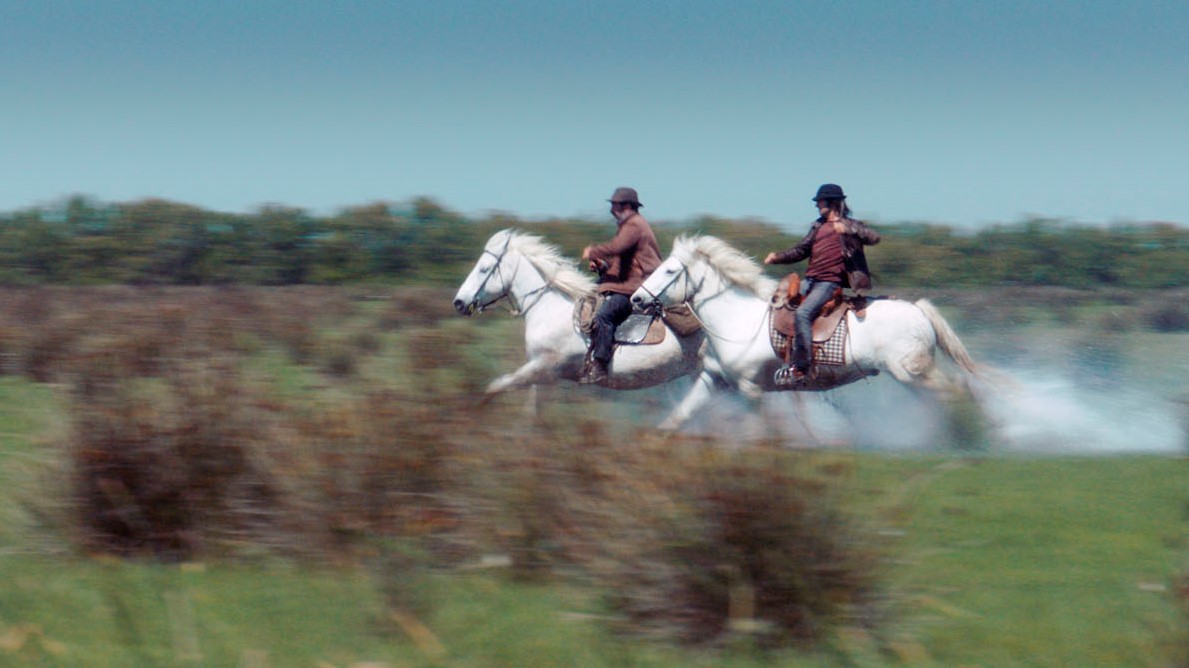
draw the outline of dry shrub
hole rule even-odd
[[[379,336],[374,332],[370,330],[360,330],[352,333],[347,339],[350,346],[361,354],[366,355],[376,354],[381,351],[383,347],[383,343]]]
[[[139,384],[116,378],[77,387],[71,407],[72,433],[68,447],[73,493],[84,547],[124,555],[154,555],[169,559],[185,559],[233,543],[254,540],[275,512],[276,491],[265,465],[257,459],[259,447],[268,440],[271,417],[268,407],[251,395],[232,366],[215,362],[209,365],[178,367],[168,379]]]
[[[418,287],[408,287],[394,293],[391,297],[388,304],[377,317],[380,330],[388,331],[411,327],[432,327],[441,320],[456,317],[452,304],[453,298],[453,291],[449,289]]]
[[[0,322],[0,375],[14,375],[19,373],[18,357],[21,346],[21,335],[16,328]]]
[[[354,377],[358,374],[360,353],[358,349],[351,346],[348,342],[341,340],[332,340],[325,343],[320,367],[322,372],[335,379],[344,380]]]
[[[461,559],[462,551],[450,535],[460,523],[463,506],[450,493],[458,476],[453,472],[454,428],[464,423],[443,402],[417,403],[388,391],[372,391],[359,396],[309,399],[303,404],[283,402],[245,380],[232,359],[213,356],[204,361],[172,365],[163,379],[147,381],[91,373],[75,387],[70,412],[73,432],[68,446],[74,503],[85,548],[123,555],[154,555],[164,558],[193,558],[201,556],[268,554],[341,562],[373,552],[373,541],[387,537],[414,537],[443,558]]]
[[[449,558],[450,532],[457,527],[461,513],[454,490],[462,478],[456,459],[457,430],[445,427],[448,422],[458,426],[466,422],[441,403],[416,403],[389,391],[374,391],[358,400],[318,407],[318,411],[296,417],[295,443],[287,450],[296,467],[285,475],[287,487],[300,493],[295,508],[306,523],[306,533],[338,555],[366,545],[372,537],[422,537],[445,558]]]
[[[1174,604],[1178,610],[1179,616],[1170,635],[1169,646],[1170,664],[1179,668],[1189,668],[1189,566],[1173,579],[1171,590]]]
[[[693,643],[717,641],[736,631],[752,633],[764,644],[818,641],[840,624],[873,624],[878,554],[872,534],[861,530],[840,512],[831,488],[845,469],[813,469],[813,454],[770,448],[727,450],[721,443],[663,437],[647,432],[620,436],[592,419],[572,424],[492,431],[472,441],[484,449],[485,478],[478,487],[493,533],[482,542],[510,556],[514,574],[538,579],[561,573],[586,576],[609,594],[612,607],[624,616],[624,631],[649,633]]]
[[[440,328],[436,329],[417,329],[409,331],[403,338],[404,347],[407,353],[409,377],[421,394],[438,395],[457,393],[466,396],[479,396],[492,377],[488,375],[474,373],[477,363],[475,357],[478,353],[470,345],[469,333],[461,329]]]
[[[161,365],[198,344],[205,345],[215,328],[210,325],[211,313],[203,304],[205,292],[195,290],[183,292],[141,287],[115,286],[86,288],[47,288],[30,291],[0,289],[0,328],[9,333],[4,350],[8,370],[40,382],[67,381],[85,368],[95,367],[99,356],[120,375],[151,376],[161,374]],[[211,340],[223,348],[222,341]]]
[[[264,323],[263,336],[264,340],[278,344],[286,351],[291,361],[297,364],[309,364],[314,360],[319,347],[319,340],[307,314],[302,310],[273,305],[264,310],[260,315],[260,321]],[[287,302],[284,306],[290,306]]]
[[[809,471],[808,454],[765,448],[728,452],[714,445],[669,451],[649,467],[632,466],[611,488],[613,505],[624,523],[609,539],[618,544],[608,557],[606,582],[613,589],[612,603],[629,621],[628,629],[657,633],[692,643],[712,642],[735,630],[753,633],[764,644],[810,643],[823,639],[840,624],[873,624],[877,554],[870,541],[839,512],[824,473]]]
[[[26,377],[37,382],[51,382],[59,379],[62,371],[69,362],[83,330],[82,319],[77,316],[64,315],[53,319],[41,322],[27,330],[22,350],[18,353],[19,359],[18,366]]]
[[[1183,300],[1175,300],[1171,298],[1165,298],[1158,302],[1148,305],[1143,311],[1142,318],[1151,330],[1163,333],[1177,333],[1189,331],[1189,306]]]
[[[42,338],[63,322],[72,336],[45,348],[45,375],[71,381],[69,457],[72,506],[81,542],[86,548],[119,554],[185,558],[268,554],[337,562],[373,559],[394,605],[417,607],[418,596],[399,581],[425,565],[451,564],[493,553],[510,556],[518,576],[585,575],[607,589],[630,627],[694,641],[712,641],[733,630],[751,628],[771,643],[821,638],[833,624],[868,621],[874,593],[873,552],[837,508],[822,476],[805,464],[810,455],[763,449],[726,453],[720,445],[640,433],[625,435],[588,415],[535,423],[498,401],[479,406],[472,399],[491,376],[481,372],[462,329],[414,327],[404,336],[413,387],[370,388],[365,379],[295,396],[252,383],[241,369],[244,335],[288,348],[295,358],[310,360],[320,349],[318,319],[351,317],[355,305],[334,290],[128,288],[114,291],[61,293],[37,307],[22,297],[1,323],[13,327],[12,313],[25,311]],[[448,295],[432,308],[415,300],[442,297],[428,290],[413,297],[409,313],[448,313]],[[354,339],[339,333],[353,367],[375,342]],[[22,333],[18,345],[30,351],[34,336]]]
[[[574,518],[570,506],[575,494],[582,492],[572,486],[573,477],[567,469],[566,447],[535,430],[523,428],[504,428],[501,434],[487,433],[482,441],[485,454],[483,471],[486,475],[477,492],[485,496],[488,513],[484,523],[490,530],[479,542],[510,558],[513,574],[522,579],[542,579],[552,574],[558,567],[574,563],[572,548],[581,523]],[[587,529],[597,530],[588,524]]]
[[[71,435],[64,448],[70,468],[71,500],[82,544],[90,549],[130,555],[155,554],[170,558],[227,553],[276,553],[335,559],[366,549],[372,537],[425,535],[442,544],[464,542],[444,537],[465,503],[442,501],[454,443],[469,413],[455,408],[451,395],[436,391],[424,399],[358,386],[320,396],[278,399],[278,390],[248,382],[241,370],[247,339],[288,349],[293,357],[309,361],[319,351],[326,371],[341,377],[355,376],[360,355],[376,351],[381,341],[365,332],[335,339],[341,346],[322,346],[315,327],[325,317],[339,323],[357,308],[339,289],[152,288],[124,287],[26,291],[0,290],[0,329],[3,360],[36,379],[69,382]]]

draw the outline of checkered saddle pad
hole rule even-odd
[[[844,304],[842,314],[834,328],[823,341],[820,336],[815,336],[812,345],[813,365],[846,366],[845,345],[848,329],[848,320],[845,313],[851,309]],[[772,305],[770,309],[769,330],[770,340],[774,353],[786,363],[790,362],[795,329],[795,307]]]

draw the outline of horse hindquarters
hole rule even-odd
[[[973,375],[979,375],[980,370],[955,332],[941,314],[929,301],[922,299],[913,303],[925,316],[934,331],[938,346],[947,357],[965,371]]]
[[[943,316],[925,299],[914,303],[890,300],[871,305],[873,310],[878,304],[881,318],[873,324],[884,342],[884,363],[891,374],[901,383],[912,389],[925,392],[946,403],[971,399],[973,395],[969,379],[979,374],[979,366],[973,361],[965,347]],[[957,367],[956,373],[940,366],[937,357],[938,350]]]
[[[935,356],[937,341],[935,332],[926,314],[911,303],[897,300],[879,300],[869,306],[865,317],[860,318],[852,312],[847,315],[850,328],[849,363],[863,369],[876,369],[888,372],[899,382],[910,387],[927,387],[933,390],[944,378],[937,368]]]

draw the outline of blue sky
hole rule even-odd
[[[748,0],[624,1],[262,1],[0,0],[0,212],[49,203],[76,192],[110,202],[157,196],[222,211],[250,211],[269,202],[301,207],[320,214],[377,200],[402,201],[424,194],[468,215],[500,210],[532,218],[555,216],[606,217],[605,199],[617,185],[636,186],[652,220],[680,220],[702,213],[802,225],[815,214],[808,199],[822,181],[843,184],[858,215],[879,222],[918,220],[972,227],[1037,215],[1091,223],[1156,220],[1189,222],[1189,2],[941,2],[753,2]]]

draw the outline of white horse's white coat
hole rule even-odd
[[[635,307],[688,303],[705,326],[708,343],[703,362],[705,370],[719,377],[755,402],[763,392],[785,389],[775,383],[772,375],[783,364],[772,351],[768,333],[769,300],[777,285],[754,260],[716,238],[705,236],[677,239],[672,253],[632,297]],[[938,348],[968,375],[979,372],[960,340],[935,308],[924,299],[913,303],[890,299],[872,301],[862,319],[852,311],[847,314],[849,333],[845,351],[846,359],[855,371],[876,369],[909,386],[937,392],[968,389],[965,377],[949,377],[936,365],[935,352]],[[685,402],[697,405],[708,397],[710,388],[695,387]],[[694,396],[699,390],[707,396]]]
[[[526,363],[516,370],[495,379],[486,389],[489,394],[554,382],[559,379],[577,381],[587,349],[587,341],[573,326],[573,312],[576,300],[596,292],[594,280],[579,271],[574,263],[538,237],[513,230],[502,230],[489,239],[480,258],[457,292],[453,304],[460,313],[468,315],[506,299],[513,311],[524,318]],[[662,343],[654,345],[618,345],[610,366],[610,377],[604,385],[613,389],[635,389],[654,386],[700,370],[700,353],[704,340],[701,334],[683,338],[669,331]],[[679,408],[666,419],[663,426],[674,429],[690,416]],[[695,382],[696,386],[713,384],[708,377]]]

